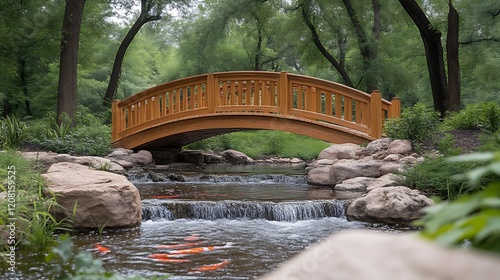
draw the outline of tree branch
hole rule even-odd
[[[500,43],[500,39],[498,38],[481,38],[479,39],[471,39],[467,41],[460,42],[461,45],[467,45],[480,42],[496,42]]]

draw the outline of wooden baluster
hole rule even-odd
[[[214,75],[211,73],[207,75],[207,81],[205,94],[207,103],[208,112],[211,113],[215,113],[216,100],[217,96],[215,94],[215,89],[216,85],[218,88],[218,84],[215,84],[219,81],[216,81]]]
[[[332,108],[332,93],[328,92],[327,92],[325,94],[325,114],[331,116],[333,115]]]
[[[401,101],[399,97],[394,97],[391,102],[389,113],[389,118],[399,118],[401,114]]]
[[[342,102],[343,96],[337,93],[335,95],[335,117],[341,119],[343,115],[342,108]]]
[[[362,112],[361,106],[361,102],[359,100],[355,100],[355,121],[357,124],[361,124]]]
[[[344,119],[348,121],[352,121],[352,98],[350,97],[344,97]]]

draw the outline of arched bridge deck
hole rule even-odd
[[[400,117],[400,101],[396,98],[390,102],[382,99],[379,92],[375,91],[370,94],[339,84],[316,78],[282,72],[243,71],[245,72],[231,72],[213,73],[185,78],[153,87],[130,97],[123,101],[115,100],[112,106],[112,138],[113,146],[131,149],[156,149],[182,146],[198,140],[229,132],[253,129],[267,129],[287,131],[317,138],[333,143],[361,143],[370,141],[381,137],[383,120],[388,117]]]

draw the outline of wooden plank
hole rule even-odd
[[[336,93],[335,94],[335,117],[341,119],[343,114],[342,109],[342,101],[343,97],[340,94]]]
[[[347,121],[352,121],[352,98],[348,97],[344,97],[344,119]]]

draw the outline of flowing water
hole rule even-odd
[[[353,229],[394,230],[389,227],[349,221],[345,217],[345,201],[336,199],[330,189],[312,187],[306,184],[303,166],[292,168],[288,166],[233,166],[217,165],[198,170],[182,171],[181,176],[177,170],[173,181],[165,171],[164,182],[152,182],[151,176],[142,175],[131,178],[140,191],[143,205],[143,223],[138,229],[110,232],[105,231],[103,235],[85,233],[73,236],[74,243],[79,249],[92,251],[95,257],[102,259],[107,269],[114,272],[147,276],[156,275],[172,275],[172,279],[254,279],[274,269],[290,257],[325,237],[340,231]],[[37,264],[37,256],[27,256],[18,263],[22,274],[18,279],[51,279],[46,275],[50,265]],[[200,253],[174,256],[167,260],[153,259],[150,254],[173,254],[172,250],[214,246],[213,250]],[[195,272],[200,266],[218,263],[228,261],[222,268],[211,271]],[[112,251],[103,255],[93,249],[96,242]],[[163,248],[161,247],[195,242],[182,248]]]

